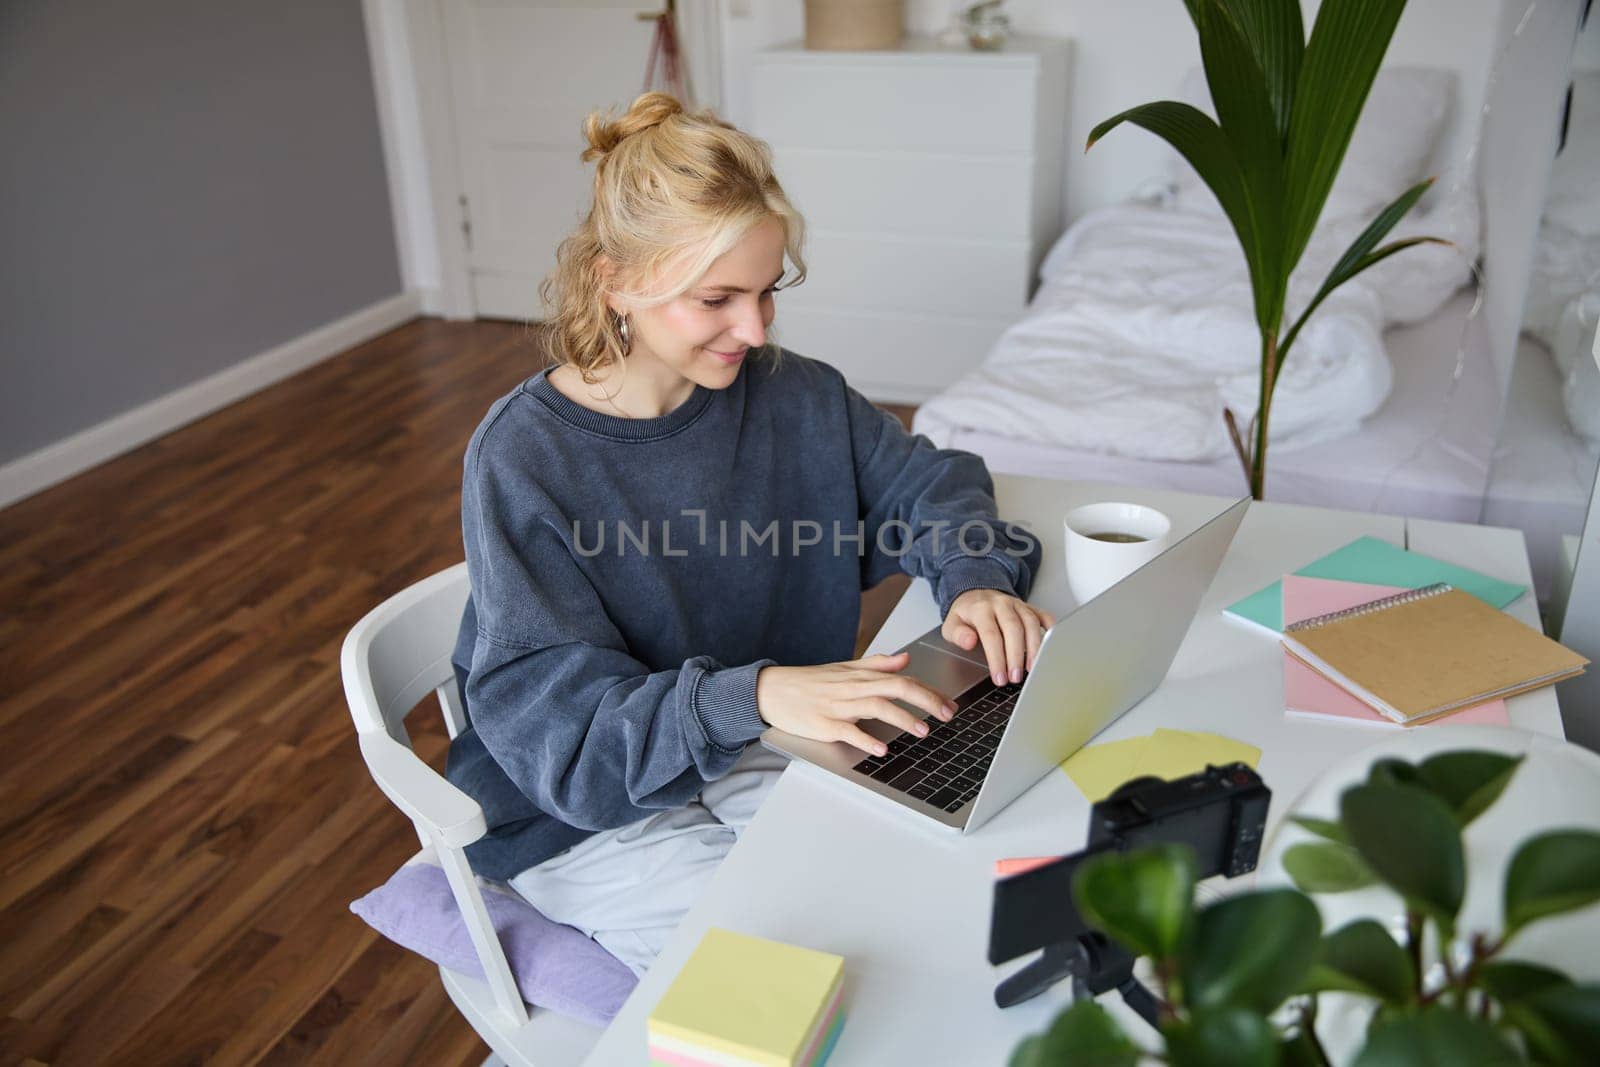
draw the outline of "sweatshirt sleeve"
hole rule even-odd
[[[1039,541],[1019,525],[999,520],[990,477],[980,457],[966,451],[937,448],[926,436],[909,434],[897,419],[845,385],[859,502],[868,552],[863,565],[863,586],[871,586],[898,569],[931,581],[942,619],[958,595],[973,588],[993,588],[1026,598],[1042,555]]]
[[[463,533],[478,630],[464,694],[474,730],[511,781],[540,809],[572,826],[595,831],[625,825],[655,811],[682,806],[700,792],[706,782],[727,774],[744,748],[766,728],[755,703],[756,675],[770,660],[728,667],[707,656],[693,657],[674,669],[653,671],[633,657],[557,528],[544,516],[523,513],[521,486],[507,486],[469,461],[463,488]]]

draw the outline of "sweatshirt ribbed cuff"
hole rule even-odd
[[[963,556],[952,558],[941,568],[936,593],[941,619],[947,616],[952,602],[961,594],[972,589],[995,589],[1015,595],[1011,572],[1004,563],[990,556]]]
[[[703,672],[695,688],[692,701],[694,711],[710,743],[725,750],[736,750],[758,737],[768,726],[760,716],[756,698],[757,675],[763,667],[775,665],[777,661],[765,659],[743,666]]]

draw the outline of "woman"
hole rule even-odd
[[[472,726],[452,743],[448,776],[484,806],[490,832],[468,852],[479,874],[505,880],[550,918],[580,928],[641,974],[780,773],[784,760],[752,743],[768,726],[881,754],[884,746],[857,724],[875,718],[921,736],[927,729],[896,700],[949,720],[953,698],[898,675],[906,656],[852,658],[861,591],[901,568],[933,582],[948,641],[983,650],[997,682],[1020,682],[1051,618],[1024,603],[1040,547],[996,518],[990,479],[975,455],[936,448],[852,391],[831,367],[772,347],[769,334],[786,252],[803,280],[802,223],[772,173],[767,146],[705,113],[686,114],[672,96],[650,93],[614,122],[590,115],[584,161],[598,160],[591,213],[559,249],[557,270],[545,285],[553,366],[495,403],[469,444],[463,471],[463,534],[472,587],[454,660]]]

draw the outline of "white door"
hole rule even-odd
[[[459,167],[470,285],[478,316],[529,319],[541,318],[538,284],[554,268],[556,247],[589,209],[594,164],[581,164],[584,117],[595,108],[615,108],[618,115],[641,90],[655,24],[636,15],[663,7],[648,0],[441,0],[456,152]]]

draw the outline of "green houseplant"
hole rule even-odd
[[[1123,122],[1136,124],[1165,139],[1186,159],[1217,198],[1240,241],[1248,268],[1261,344],[1259,400],[1253,424],[1242,432],[1231,410],[1223,414],[1254,499],[1263,499],[1271,401],[1280,372],[1306,320],[1330,293],[1371,266],[1414,244],[1441,240],[1422,236],[1379,244],[1431,185],[1432,179],[1416,184],[1383,209],[1337,261],[1307,306],[1285,328],[1288,281],[1311,238],[1406,0],[1323,0],[1307,41],[1298,0],[1184,0],[1198,33],[1205,75],[1218,120],[1184,103],[1159,101],[1128,109],[1093,128],[1086,149]]]
[[[1078,871],[1073,896],[1088,923],[1151,961],[1163,1005],[1160,1060],[1182,1067],[1330,1063],[1316,1027],[1319,994],[1353,994],[1370,1001],[1371,1014],[1357,1066],[1593,1063],[1600,1048],[1600,985],[1578,985],[1552,968],[1508,958],[1507,949],[1530,923],[1600,902],[1600,833],[1560,829],[1523,841],[1503,874],[1503,928],[1497,933],[1456,929],[1468,875],[1461,831],[1499,798],[1521,759],[1480,751],[1453,751],[1412,764],[1391,758],[1373,763],[1366,781],[1343,791],[1336,819],[1295,819],[1320,839],[1291,847],[1282,859],[1297,887],[1244,893],[1195,909],[1193,853],[1184,846],[1166,846],[1092,858]],[[1153,1054],[1138,1049],[1105,1009],[1086,999],[1063,1011],[1045,1033],[1027,1038],[1011,1057],[1011,1067],[1128,1067]],[[1405,903],[1403,932],[1366,918],[1326,933],[1311,893],[1343,892],[1385,884]]]

